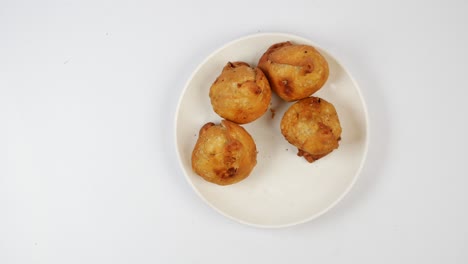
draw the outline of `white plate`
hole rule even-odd
[[[199,196],[212,207],[223,215],[242,223],[259,227],[284,227],[309,221],[323,214],[339,202],[354,184],[363,165],[367,153],[368,137],[368,122],[366,106],[358,86],[348,71],[333,57],[326,51],[307,39],[289,34],[267,33],[247,36],[229,43],[213,53],[200,64],[186,84],[177,107],[175,124],[176,138],[176,146],[180,163],[188,181]],[[258,153],[256,166],[248,178],[238,183],[227,186],[219,186],[204,180],[193,172],[191,166],[191,153],[198,137],[199,129],[207,122],[219,123],[221,119],[212,109],[209,97],[209,88],[228,61],[244,61],[255,67],[259,59],[270,45],[285,41],[313,45],[322,53],[329,63],[330,73],[329,79],[321,90],[313,95],[321,97],[334,104],[337,110],[343,130],[339,148],[323,158],[311,164],[296,155],[297,149],[286,141],[280,132],[279,124],[283,114],[290,104],[281,100],[274,94],[271,107],[277,111],[273,119],[270,110],[259,119],[244,126],[256,142]]]

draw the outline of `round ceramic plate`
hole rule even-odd
[[[366,106],[358,86],[348,71],[328,52],[307,39],[289,34],[268,33],[252,35],[230,42],[207,57],[196,69],[183,90],[176,112],[175,128],[176,134],[176,146],[181,165],[187,179],[197,194],[208,204],[223,215],[242,223],[260,227],[284,227],[309,221],[321,215],[337,204],[353,186],[363,165],[367,153],[368,137],[368,123]],[[290,40],[294,43],[311,45],[321,52],[329,63],[330,76],[323,88],[314,94],[334,104],[338,113],[343,131],[339,148],[323,158],[313,163],[309,163],[303,158],[297,156],[297,149],[286,141],[281,133],[279,124],[284,113],[291,104],[283,101],[274,94],[270,108],[274,111],[269,111],[259,119],[243,126],[252,136],[256,143],[258,152],[257,164],[248,178],[238,183],[226,186],[221,186],[205,181],[191,170],[191,154],[198,137],[199,129],[207,122],[219,123],[221,119],[213,110],[209,98],[209,88],[228,61],[243,61],[255,66],[263,53],[273,44]]]

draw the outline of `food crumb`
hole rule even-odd
[[[270,107],[271,115],[272,120],[275,116],[276,112],[276,110],[272,108],[271,109]]]

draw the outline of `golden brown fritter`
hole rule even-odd
[[[251,122],[263,115],[267,111],[271,98],[271,90],[267,79],[262,71],[258,68],[251,68],[246,62],[228,62],[220,75],[211,86],[209,94],[214,111],[219,115],[224,118],[239,124],[243,124]]]
[[[305,98],[311,95],[320,89],[324,84],[328,78],[329,72],[328,64],[324,57],[312,46],[304,45],[295,45],[288,41],[272,45],[263,55],[259,61],[258,67],[263,70],[269,81],[272,90],[276,92],[281,98],[287,101],[293,101]]]
[[[192,167],[195,172],[207,181],[221,185],[229,185],[240,181],[246,178],[251,172],[256,164],[256,158],[257,154],[255,142],[247,131],[240,126],[232,122],[226,120],[222,120],[220,126],[213,123],[206,123],[200,130],[199,137],[192,153]]]
[[[300,100],[295,103],[285,112],[280,125],[282,133],[287,141],[298,148],[298,156],[303,156],[307,161],[312,162],[328,154],[335,149],[338,148],[342,130],[337,113],[334,106],[323,99],[316,97],[310,97]]]

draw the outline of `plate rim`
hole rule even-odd
[[[344,199],[355,185],[361,174],[367,159],[370,139],[370,129],[368,109],[367,104],[362,93],[362,90],[349,70],[342,62],[338,60],[336,56],[328,50],[317,44],[313,41],[307,38],[295,34],[279,32],[263,32],[259,33],[248,34],[238,38],[229,41],[213,51],[200,62],[192,72],[186,81],[182,90],[179,96],[175,111],[174,122],[174,139],[178,163],[182,171],[187,182],[198,196],[210,207],[220,214],[238,223],[257,228],[272,229],[276,229],[289,227],[303,224],[316,219],[328,212]],[[363,108],[364,116],[366,137],[365,135],[364,149],[359,166],[350,183],[342,193],[331,203],[327,207],[312,215],[301,220],[283,224],[258,224],[245,221],[228,214],[215,206],[203,196],[193,183],[189,176],[181,159],[181,154],[179,150],[179,144],[177,134],[179,114],[182,101],[190,84],[195,76],[208,61],[222,50],[238,42],[244,41],[248,39],[260,37],[280,37],[296,39],[309,43],[315,47],[326,52],[330,56],[334,59],[337,64],[344,70],[356,88],[358,94]]]

